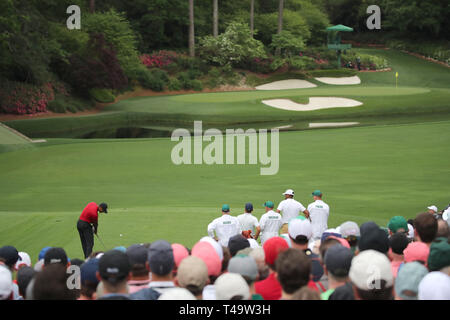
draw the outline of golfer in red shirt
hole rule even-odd
[[[99,206],[95,202],[91,202],[83,210],[77,223],[77,228],[79,233],[83,251],[86,259],[88,258],[92,252],[94,244],[94,233],[97,234],[98,226],[98,212],[102,212],[107,213],[107,204],[102,202]]]

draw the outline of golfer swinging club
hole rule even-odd
[[[77,223],[77,228],[79,233],[83,251],[85,256],[85,259],[89,257],[92,252],[94,244],[94,232],[97,236],[98,226],[98,212],[102,212],[107,213],[107,207],[108,207],[106,203],[102,203],[98,206],[95,202],[91,202],[83,210]]]

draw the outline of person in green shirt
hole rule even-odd
[[[334,291],[338,287],[346,284],[349,280],[348,275],[353,257],[353,254],[351,250],[341,245],[334,245],[327,250],[325,254],[324,263],[324,270],[328,277],[328,290],[322,293],[321,296],[322,300],[328,300],[330,296]]]

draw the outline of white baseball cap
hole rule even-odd
[[[7,300],[9,297],[13,289],[13,284],[11,272],[4,266],[0,264],[0,300]]]
[[[428,206],[427,208],[434,211],[435,212],[439,211],[438,210],[438,208],[434,205],[430,205],[432,206]]]
[[[31,259],[27,252],[19,252],[19,255],[21,259],[17,261],[14,267],[14,268],[16,271],[20,268],[19,267],[24,265],[30,267],[31,267]]]
[[[392,273],[391,264],[386,255],[374,250],[364,250],[354,257],[352,261],[349,273],[349,277],[352,283],[361,290],[367,290],[376,289],[378,281],[382,280],[386,281],[386,287],[392,287],[394,283],[394,277]]]
[[[342,223],[337,231],[345,238],[349,236],[355,236],[359,237],[360,235],[360,229],[357,223],[352,221],[348,221],[343,223]]]
[[[306,237],[309,240],[312,236],[312,226],[309,220],[303,219],[294,218],[289,221],[288,230],[289,235],[292,239],[296,239],[296,237],[301,235]]]
[[[436,271],[435,272],[431,272],[424,277],[420,283],[418,289],[418,300],[450,300],[450,276],[442,272]]]
[[[221,261],[223,261],[223,249],[221,245],[215,240],[212,238],[208,236],[206,236],[200,239],[200,242],[202,242],[202,241],[210,243],[214,248],[218,255]]]
[[[189,291],[187,289],[183,288],[172,288],[167,290],[157,299],[160,300],[196,300],[195,296]]]
[[[216,294],[216,300],[230,300],[234,297],[238,296],[242,296],[242,300],[247,300],[250,298],[250,294],[249,287],[247,283],[242,276],[236,273],[225,273],[220,276],[214,283]]]
[[[285,195],[290,195],[294,196],[294,191],[292,189],[288,189],[282,194]]]
[[[411,239],[414,239],[415,234],[413,225],[412,225],[408,223],[408,232],[407,237]]]

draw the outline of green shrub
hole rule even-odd
[[[94,89],[90,89],[89,92],[90,96],[96,101],[102,103],[108,103],[113,102],[115,101],[115,97],[111,90],[109,89],[92,88]]]
[[[275,71],[279,69],[285,65],[286,63],[286,59],[280,58],[275,58],[270,65],[270,69],[273,71]]]
[[[201,81],[199,80],[191,80],[191,88],[196,91],[202,91],[203,89],[203,85]]]
[[[163,91],[165,86],[169,79],[166,72],[158,69],[151,71],[148,70],[144,68],[138,71],[137,78],[142,87],[148,89],[155,91]]]
[[[314,59],[310,57],[306,56],[298,56],[290,59],[289,60],[289,64],[291,69],[296,70],[311,70],[316,69],[317,65]]]
[[[61,94],[57,94],[54,99],[48,105],[48,109],[53,112],[60,113],[64,113],[69,111],[74,113],[78,111],[82,111],[86,109],[92,108],[94,105],[93,101],[79,99],[72,96],[66,96]]]
[[[168,89],[171,91],[178,91],[182,89],[182,85],[180,81],[178,79],[174,78],[169,80]]]
[[[49,110],[56,113],[65,113],[66,111],[66,104],[63,100],[57,99],[54,100],[48,103],[47,108]]]
[[[152,68],[151,73],[154,77],[159,79],[163,81],[165,85],[169,83],[169,79],[168,74],[165,70],[159,69],[153,69]]]

